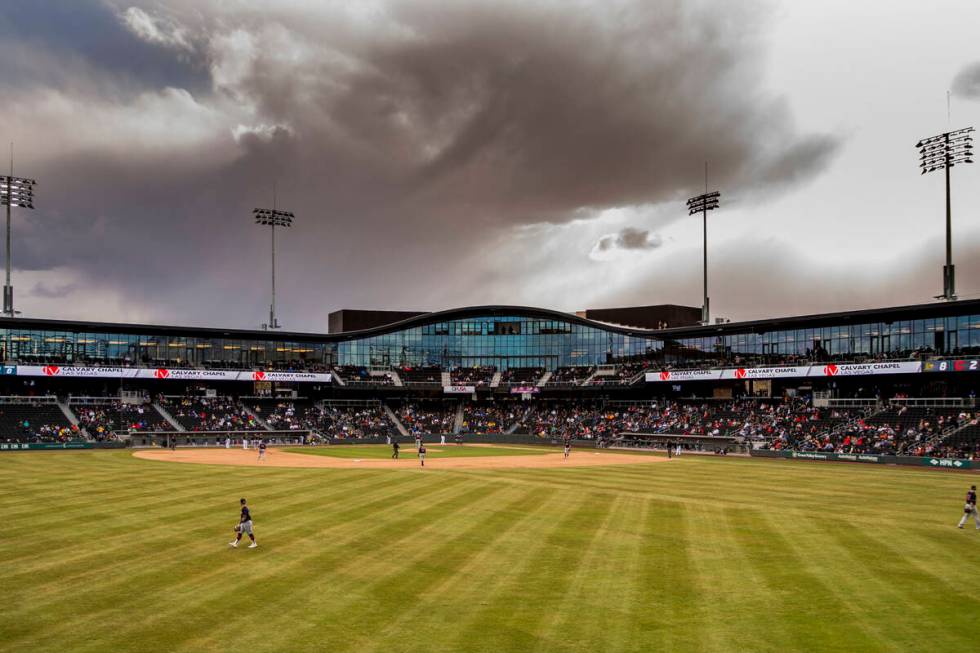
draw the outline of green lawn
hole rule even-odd
[[[0,454],[0,651],[38,652],[350,652],[715,651],[976,651],[976,619],[980,611],[980,532],[956,529],[964,492],[976,475],[842,464],[685,456],[672,462],[589,468],[478,470],[236,468],[138,460],[126,452],[38,452]],[[250,498],[260,549],[228,549],[240,495]]]
[[[556,447],[548,448],[513,445],[488,447],[449,444],[443,445],[426,443],[426,459],[439,458],[505,456],[560,454],[562,449]],[[387,445],[335,445],[333,446],[301,447],[285,448],[286,452],[343,458],[366,459],[391,459],[392,448]],[[402,445],[400,452],[400,458],[416,458],[417,454],[414,443]]]

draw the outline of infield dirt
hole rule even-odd
[[[388,469],[419,467],[419,463],[412,450],[406,450],[399,460],[338,458],[321,455],[307,455],[276,450],[271,448],[267,451],[266,460],[259,462],[254,450],[212,448],[214,449],[178,449],[174,451],[162,449],[150,449],[133,452],[135,457],[149,460],[185,463],[263,467],[322,468],[341,468],[348,469],[365,468]],[[426,460],[425,469],[483,469],[550,468],[621,465],[668,462],[668,459],[655,456],[602,452],[591,450],[572,451],[568,460],[563,460],[561,452],[522,456],[517,455],[446,458],[431,458]]]

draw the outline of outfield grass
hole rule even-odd
[[[518,446],[514,445],[489,447],[481,446],[458,446],[454,444],[443,445],[426,443],[426,459],[439,458],[540,455],[561,453],[561,449],[553,448]],[[391,459],[392,448],[387,445],[336,445],[332,446],[302,447],[284,448],[286,452],[352,459]],[[413,443],[401,446],[400,458],[417,458],[417,452]]]
[[[856,465],[687,456],[675,461],[612,467],[496,470],[409,470],[244,468],[134,460],[128,452],[35,452],[0,454],[0,650],[41,652],[344,651],[396,653],[403,651],[519,652],[538,651],[976,651],[976,616],[980,611],[980,532],[955,528],[972,475]],[[260,549],[228,549],[240,495],[250,498]]]

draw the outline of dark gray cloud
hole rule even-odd
[[[3,82],[25,92],[16,138],[25,142],[24,173],[40,177],[37,212],[17,222],[18,266],[41,271],[57,265],[75,270],[85,283],[104,285],[163,320],[248,325],[261,318],[267,290],[267,234],[249,223],[251,207],[270,203],[272,182],[277,179],[282,204],[297,213],[296,227],[279,239],[283,312],[292,328],[322,328],[327,311],[344,306],[411,308],[476,303],[480,290],[454,287],[450,278],[510,230],[541,222],[564,223],[607,208],[677,201],[698,190],[705,159],[710,159],[713,185],[771,192],[804,182],[823,171],[841,143],[834,135],[797,133],[787,106],[761,90],[763,4],[708,5],[680,0],[629,1],[589,4],[557,2],[383,2],[366,17],[312,3],[305,12],[262,4],[174,3],[163,16],[157,3],[138,3],[138,18],[184,40],[179,44],[132,26],[130,3],[20,2],[1,14],[7,50],[51,49],[37,62],[4,71]],[[612,237],[606,247],[637,249],[656,247],[657,235],[629,228]],[[54,151],[30,158],[32,140]]]
[[[980,98],[980,62],[974,62],[964,67],[955,77],[952,84],[952,90],[957,96],[972,99],[976,99]]]
[[[615,234],[609,234],[601,237],[596,244],[596,250],[601,251],[606,251],[614,249],[637,250],[645,250],[658,248],[664,243],[659,235],[646,230],[627,226]]]
[[[208,71],[200,59],[194,61],[189,55],[140,38],[128,27],[118,9],[102,0],[5,0],[0,7],[0,88],[51,87],[76,90],[83,96],[102,94],[113,95],[124,101],[136,90],[172,86],[202,92],[211,86]]]

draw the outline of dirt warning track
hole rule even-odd
[[[412,451],[405,451],[401,459],[356,459],[294,453],[269,448],[265,461],[259,462],[255,451],[239,449],[178,449],[174,451],[159,449],[137,450],[133,455],[138,458],[157,461],[184,463],[260,467],[322,468],[366,468],[391,469],[419,467],[419,462]],[[426,460],[425,469],[491,469],[579,467],[668,462],[668,459],[654,456],[603,452],[591,450],[574,450],[568,460],[563,460],[560,452],[537,455],[518,456],[514,455],[498,456],[431,458]]]

